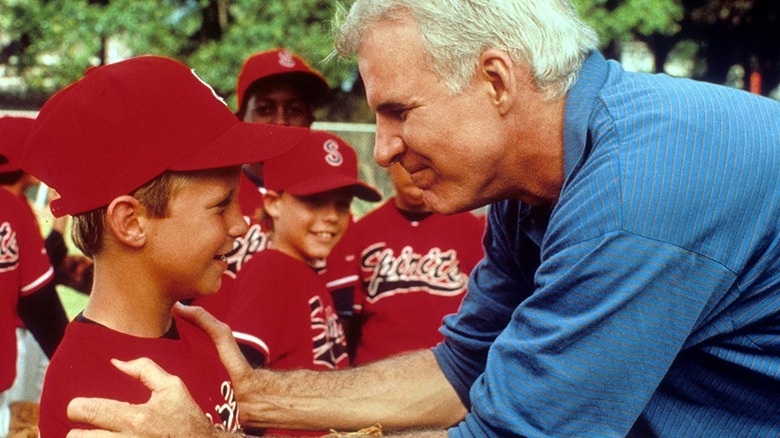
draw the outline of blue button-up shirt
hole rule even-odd
[[[620,65],[592,52],[566,100],[564,142],[566,179],[557,204],[546,212],[509,199],[490,206],[485,259],[472,274],[468,294],[458,314],[445,320],[446,342],[433,350],[444,372],[470,411],[465,421],[450,430],[450,436],[626,436],[630,430],[656,436],[780,436],[780,103],[738,90],[667,76],[625,72]]]

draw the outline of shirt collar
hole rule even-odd
[[[585,61],[579,73],[577,81],[567,94],[564,115],[564,169],[567,180],[582,156],[587,142],[587,132],[592,113],[596,107],[595,102],[607,78],[608,70],[608,64],[602,55],[596,51],[592,51]]]

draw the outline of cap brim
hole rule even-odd
[[[250,91],[274,86],[274,84],[285,83],[290,84],[301,93],[301,95],[308,103],[316,105],[324,100],[331,90],[327,80],[322,76],[310,71],[282,71],[258,78],[245,86],[241,87],[237,90],[237,96],[239,109],[246,104],[245,98]]]
[[[354,196],[370,202],[379,202],[382,198],[381,193],[373,187],[359,180],[354,179],[339,175],[331,175],[326,178],[305,180],[283,190],[287,193],[298,196],[305,196],[348,187],[352,188]]]
[[[169,169],[175,171],[191,171],[234,166],[265,161],[283,154],[289,151],[299,144],[307,134],[308,128],[275,125],[243,122],[238,121],[205,147],[183,160],[171,165]]]

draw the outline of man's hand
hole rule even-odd
[[[147,403],[139,405],[99,398],[74,398],[68,406],[68,415],[71,421],[93,425],[99,430],[71,430],[67,438],[89,438],[112,437],[118,438],[187,436],[192,437],[222,437],[191,397],[182,381],[177,377],[167,373],[150,359],[141,358],[127,362],[123,362],[115,359],[111,362],[121,371],[139,380],[152,391],[152,396]]]

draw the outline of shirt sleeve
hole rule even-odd
[[[516,205],[498,204],[490,207],[488,224],[483,241],[485,252],[483,260],[472,270],[469,279],[468,291],[457,314],[446,316],[442,330],[446,340],[434,349],[434,353],[445,375],[455,389],[465,406],[470,407],[469,392],[475,380],[484,371],[489,349],[499,334],[506,328],[513,312],[524,298],[528,297],[534,290],[533,276],[539,260],[539,248],[518,229],[520,240],[515,248],[509,246],[508,231],[502,223],[504,215],[507,223],[519,224],[524,215]],[[518,265],[517,259],[525,260],[526,264]]]
[[[458,320],[470,330],[469,337],[462,339],[450,335],[450,353],[437,355],[449,378],[456,363],[462,367],[464,351],[471,354],[477,338],[486,344],[495,337],[488,354],[484,373],[475,380],[470,393],[472,409],[464,422],[450,431],[451,436],[481,436],[538,435],[585,436],[597,429],[602,436],[625,436],[665,375],[699,320],[711,305],[713,290],[729,291],[733,287],[734,273],[710,259],[670,244],[658,242],[623,231],[615,231],[558,251],[540,265],[536,277],[535,291],[514,310],[506,328],[497,335],[486,322],[470,323],[477,313],[495,305],[506,306],[506,310],[485,312],[491,317],[508,315],[509,299],[495,301],[512,293],[524,294],[512,277],[525,274],[501,259],[500,244],[491,245],[489,258],[479,275],[491,274],[489,283],[476,278],[468,314]]]

